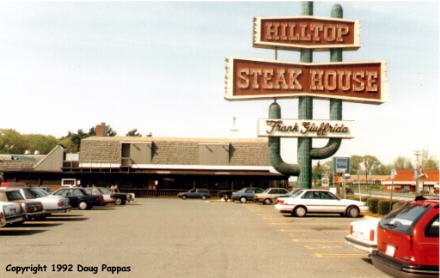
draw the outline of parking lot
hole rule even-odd
[[[300,218],[282,215],[271,206],[252,203],[241,204],[213,200],[137,199],[135,203],[121,206],[96,207],[87,211],[74,210],[69,213],[49,217],[44,221],[32,221],[20,226],[0,228],[1,251],[0,258],[0,277],[197,277],[304,277],[371,278],[388,277],[371,264],[366,254],[347,245],[342,238],[348,233],[350,218],[317,215]]]

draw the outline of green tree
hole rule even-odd
[[[26,134],[28,135],[23,135],[24,139],[26,142],[26,149],[33,153],[38,150],[41,154],[46,154],[50,152],[57,144],[58,146],[58,141],[55,137],[50,135],[32,134]]]
[[[350,158],[350,173],[351,175],[355,175],[361,173],[362,165],[363,161],[363,157],[358,155],[352,155]]]
[[[395,169],[412,169],[414,168],[413,164],[412,164],[410,159],[402,156],[400,156],[396,158],[393,163]]]
[[[423,149],[421,155],[421,165],[423,169],[428,170],[428,169],[432,170],[440,168],[439,167],[439,162],[436,156],[429,155],[429,154],[428,150]]]
[[[142,136],[138,131],[137,129],[133,129],[131,130],[128,132],[127,132],[126,136],[135,137],[140,137]]]
[[[0,129],[0,153],[7,154],[23,154],[27,148],[26,141],[26,139],[18,132],[12,129]]]
[[[382,164],[375,156],[369,155],[365,155],[363,158],[363,164],[365,172],[365,175],[367,183],[368,183],[368,176],[371,172],[372,175],[376,169],[380,168]]]

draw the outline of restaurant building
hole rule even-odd
[[[393,181],[390,176],[383,183],[385,186],[385,190],[390,191],[393,186],[394,186],[393,190],[396,191],[416,192],[416,182],[415,173],[414,169],[397,169]],[[434,170],[423,170],[424,174],[419,177],[419,183],[423,185],[424,191],[430,193],[439,193],[439,169]]]
[[[75,179],[83,186],[103,186],[118,185],[121,190],[133,190],[139,195],[175,195],[177,191],[187,190],[195,187],[208,188],[214,193],[220,190],[237,190],[243,187],[252,186],[256,187],[287,186],[287,177],[275,171],[268,160],[267,139],[203,138],[123,137],[93,136],[82,140],[79,154],[68,154],[61,145],[54,148],[48,155],[30,156],[17,156],[13,159],[6,158],[0,161],[0,169],[4,174],[5,181],[24,181],[30,185],[55,187],[61,185],[61,180],[66,178]]]

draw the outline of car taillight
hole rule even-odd
[[[260,197],[257,195],[253,196],[257,199]]]
[[[375,231],[376,230],[370,230],[370,240],[373,241],[374,241]]]
[[[233,196],[236,194],[232,193],[231,197],[235,197]]]
[[[349,234],[353,234],[353,227],[354,226],[350,225]]]
[[[284,200],[278,200],[279,205],[280,204],[284,204]]]
[[[33,212],[33,208],[31,207],[26,207],[26,211],[29,212]]]
[[[57,205],[59,206],[57,207],[63,207],[64,205],[64,203],[60,201],[60,203],[59,201]]]

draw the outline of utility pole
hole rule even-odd
[[[419,150],[414,151],[414,153],[416,157],[415,173],[415,190],[416,196],[419,195],[423,195],[423,189],[420,188],[419,181],[419,177],[420,173],[419,172],[421,168],[421,167],[420,163],[419,158],[421,154],[421,151]]]

